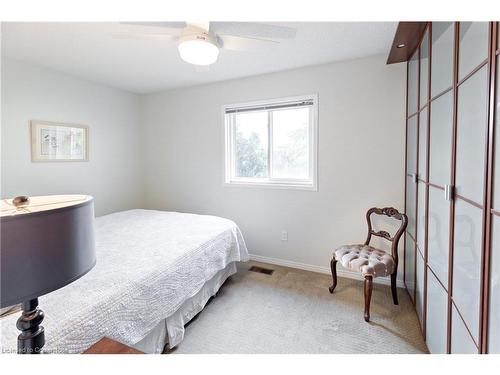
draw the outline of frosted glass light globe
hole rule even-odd
[[[204,66],[212,64],[217,61],[219,53],[219,48],[215,45],[209,41],[203,40],[187,40],[182,42],[178,45],[178,49],[181,59],[191,64]]]

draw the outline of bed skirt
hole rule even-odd
[[[183,340],[185,330],[184,326],[203,309],[210,298],[216,294],[219,289],[229,277],[237,272],[236,263],[232,262],[225,268],[219,271],[213,278],[206,282],[200,291],[192,297],[186,300],[175,313],[159,322],[142,340],[131,346],[146,353],[157,354],[162,353],[166,345],[171,349],[178,345]]]

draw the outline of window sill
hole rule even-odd
[[[226,181],[223,185],[227,187],[257,188],[279,189],[290,190],[298,190],[313,191],[317,192],[318,188],[316,184],[285,183],[267,182],[259,182],[237,181]]]

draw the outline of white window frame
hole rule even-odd
[[[222,106],[222,112],[224,127],[224,186],[256,187],[318,191],[318,94],[311,94],[298,96],[277,98],[271,99],[226,105]],[[306,101],[305,100],[313,101],[310,112],[309,141],[309,169],[310,175],[308,179],[260,178],[244,178],[235,176],[234,143],[234,128],[230,116],[226,116],[226,111],[237,108],[268,106],[292,102]],[[269,135],[268,160],[269,176],[272,176],[272,116],[269,115],[269,122],[270,126]]]

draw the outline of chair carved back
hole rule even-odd
[[[398,245],[400,238],[406,229],[408,223],[408,219],[406,214],[400,212],[396,209],[392,207],[388,207],[380,208],[373,207],[368,210],[366,214],[366,218],[368,226],[368,231],[367,238],[364,245],[369,245],[372,235],[375,236],[381,237],[390,242],[391,242],[391,254],[397,265],[398,261]],[[373,214],[380,215],[384,215],[401,221],[401,224],[397,231],[393,237],[386,231],[381,230],[379,231],[374,231],[372,226],[371,215]]]

